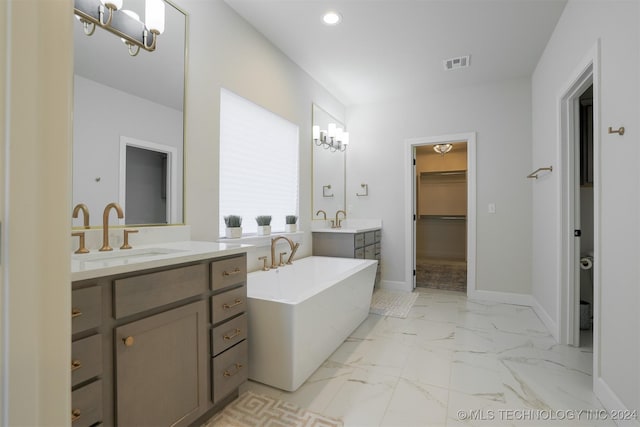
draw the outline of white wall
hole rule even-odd
[[[639,249],[638,203],[640,191],[638,171],[639,113],[639,2],[602,0],[598,1],[569,1],[532,78],[533,116],[533,166],[552,164],[558,168],[546,181],[534,183],[533,266],[532,293],[553,321],[559,322],[558,303],[560,268],[561,254],[558,247],[558,238],[561,228],[559,204],[561,200],[561,179],[560,149],[558,137],[559,98],[567,88],[579,65],[600,39],[600,151],[593,154],[600,160],[600,170],[595,183],[596,200],[600,196],[599,245],[596,235],[596,273],[600,279],[600,341],[595,350],[594,390],[607,406],[622,404],[631,409],[640,408],[640,365],[639,337],[636,332],[640,324],[638,315],[639,281],[638,261]],[[610,127],[625,126],[625,136],[609,135],[606,130]]]
[[[447,91],[424,94],[412,99],[397,100],[379,104],[348,107],[347,120],[351,136],[347,164],[347,204],[350,217],[381,217],[383,222],[382,255],[382,281],[407,283],[410,279],[404,270],[406,254],[404,228],[406,219],[404,212],[405,201],[404,176],[405,167],[404,142],[405,138],[424,137],[477,131],[477,266],[476,289],[524,294],[530,293],[531,223],[531,185],[525,177],[530,171],[531,117],[531,96],[529,79],[520,79],[478,87],[468,87]],[[361,183],[369,184],[369,197],[355,197]],[[496,214],[487,214],[487,203],[496,203]]]
[[[7,67],[0,70],[0,85],[6,84],[6,97],[1,100],[8,107],[6,125],[0,136],[6,157],[0,169],[6,185],[3,212],[1,262],[3,267],[1,319],[3,346],[0,380],[2,385],[3,408],[0,412],[0,424],[15,426],[56,426],[69,425],[69,410],[71,406],[69,365],[71,328],[70,255],[71,151],[72,125],[71,127],[73,58],[72,51],[72,1],[34,1],[13,0],[0,2],[10,27],[1,26],[1,32],[9,30],[6,51],[0,43],[0,56],[6,56]]]
[[[187,94],[186,99],[186,222],[192,226],[192,238],[202,240],[217,240],[219,235],[218,225],[219,129],[219,108],[220,88],[225,88],[265,108],[299,126],[300,144],[300,175],[299,228],[308,232],[296,257],[302,257],[311,253],[311,237],[309,232],[311,216],[311,122],[313,102],[343,122],[345,108],[331,95],[277,49],[222,1],[181,0],[177,3],[189,13],[189,49]],[[250,271],[258,267],[257,256],[267,254],[268,248],[249,254],[248,264]]]
[[[182,201],[183,129],[183,112],[112,88],[75,74],[74,81],[73,207],[78,203],[85,203],[89,208],[91,215],[91,225],[102,226],[102,211],[108,203],[119,201],[120,149],[120,137],[124,136],[136,139],[178,148],[178,200]],[[119,224],[115,214],[110,214],[110,224]],[[73,226],[82,226],[82,215],[73,222]],[[182,202],[178,207],[178,218],[182,217]]]

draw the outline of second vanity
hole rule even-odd
[[[379,287],[381,278],[381,241],[382,233],[381,221],[377,220],[344,220],[341,228],[320,227],[313,229],[313,256],[325,256],[377,260],[378,264],[375,281],[375,286]]]
[[[158,425],[189,426],[210,415],[237,395],[238,386],[247,379],[246,246],[189,241],[164,244],[159,247],[139,247],[130,252],[94,253],[74,257],[72,264],[72,403],[71,416],[74,426],[90,426],[96,424],[125,426]]]

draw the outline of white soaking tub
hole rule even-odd
[[[344,341],[368,315],[372,296],[377,264],[376,260],[368,260],[313,256],[297,260],[291,265],[273,270],[249,273],[247,281],[249,326],[248,334],[249,350],[249,379],[288,391],[295,391]]]

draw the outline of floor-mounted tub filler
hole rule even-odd
[[[293,265],[272,270],[250,273],[247,278],[249,322],[249,378],[256,381],[287,391],[295,391],[344,341],[368,315],[372,296],[377,265],[377,261],[369,260],[323,257],[309,257],[295,261]]]

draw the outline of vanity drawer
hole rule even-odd
[[[370,245],[374,243],[375,243],[375,231],[365,232],[365,245]]]
[[[246,294],[246,287],[244,286],[219,294],[215,295],[211,297],[212,303],[212,323],[215,324],[241,313],[245,312],[247,307]]]
[[[247,272],[246,259],[245,255],[218,261],[211,262],[211,286],[212,290],[217,290],[242,283],[246,281]]]
[[[72,383],[72,387],[91,378],[98,376],[102,373],[102,335],[98,334],[73,342],[72,345],[71,375]]]
[[[102,381],[98,380],[76,390],[72,392],[71,426],[76,427],[86,427],[91,426],[98,422],[102,421],[103,416],[102,399]]]
[[[375,242],[380,242],[381,240],[381,230],[376,230],[374,233],[375,236],[374,237]]]
[[[364,233],[354,234],[354,247],[357,248],[364,246],[365,242],[365,237]]]
[[[364,259],[365,257],[365,248],[361,248],[363,247],[356,249],[354,252],[354,258],[359,259]]]
[[[365,259],[375,259],[376,255],[375,250],[375,244],[371,244],[371,245],[365,247],[364,250],[365,253],[364,256]]]
[[[74,290],[72,292],[72,332],[73,334],[100,326],[102,317],[102,288],[99,286],[92,286],[92,287]]]
[[[198,264],[157,272],[114,280],[114,315],[117,319],[194,296],[199,295],[206,291],[208,286],[207,264]]]
[[[215,403],[226,396],[248,379],[248,348],[247,341],[245,340],[221,354],[212,359],[213,401]]]
[[[247,338],[247,314],[243,314],[212,329],[212,343],[214,356],[217,355],[241,341]]]

